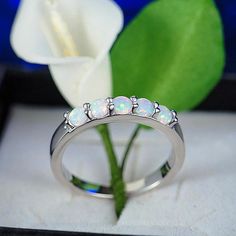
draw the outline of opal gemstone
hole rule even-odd
[[[106,99],[99,99],[97,100],[96,100],[90,103],[90,109],[93,117],[97,119],[103,118],[109,115],[109,111],[108,102]]]
[[[159,106],[160,112],[155,114],[154,117],[155,119],[156,117],[156,120],[165,125],[167,125],[171,123],[173,119],[173,115],[172,112],[166,107],[161,105]]]
[[[141,98],[137,100],[138,106],[135,110],[135,114],[137,114],[141,116],[149,117],[153,116],[153,115],[155,112],[155,108],[152,102],[147,99],[143,98]]]
[[[74,109],[70,112],[68,119],[69,119],[69,123],[74,126],[77,127],[82,125],[88,121],[89,120],[82,107],[78,107]]]
[[[120,97],[117,97],[113,99],[114,109],[114,113],[117,114],[128,114],[132,113],[132,110],[133,106],[132,102],[129,98],[122,96],[118,96]]]

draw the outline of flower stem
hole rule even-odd
[[[124,183],[121,169],[118,164],[115,152],[114,151],[108,127],[105,123],[104,125],[100,125],[97,127],[97,131],[98,131],[102,139],[108,159],[110,167],[111,177],[111,185],[113,193],[115,203],[115,207],[117,218],[119,218],[125,206],[127,199],[126,193],[125,190],[125,183]]]
[[[131,150],[131,146],[132,147],[135,140],[138,135],[139,132],[141,128],[141,125],[137,125],[137,126],[134,131],[130,139],[125,151],[122,161],[121,168],[121,169],[123,173],[127,160],[128,156]]]

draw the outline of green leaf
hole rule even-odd
[[[112,58],[114,86],[113,92],[115,96],[123,94],[127,96],[135,95],[157,101],[179,111],[193,108],[202,101],[216,84],[220,78],[224,64],[224,47],[221,21],[217,10],[212,0],[159,0],[147,6],[126,28],[119,38],[114,46],[111,54]]]

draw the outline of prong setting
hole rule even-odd
[[[68,131],[66,132],[70,132],[69,133],[73,131],[75,128],[76,127],[74,127],[69,124],[68,124],[64,126],[64,129]]]
[[[109,111],[110,109],[110,115],[111,113],[114,109],[113,98],[112,97],[108,97],[107,99],[108,105]]]
[[[92,119],[92,113],[91,115],[90,105],[91,107],[90,103],[85,103],[83,104],[84,112],[88,117],[90,119]]]
[[[173,117],[177,117],[177,112],[175,110],[171,110],[171,111],[173,115]]]
[[[63,117],[67,120],[70,112],[69,111],[65,111],[67,112],[64,112]]]
[[[63,128],[67,129],[67,125],[69,124],[69,116],[70,112],[69,111],[65,111],[67,112],[64,112],[63,116],[65,120],[65,127]]]
[[[114,104],[109,104],[109,110],[112,111],[114,110]]]
[[[83,107],[85,111],[85,112],[89,110],[90,108],[90,103],[85,103],[84,102]]]
[[[131,96],[130,99],[132,102],[137,102],[138,98],[137,96]]]
[[[112,104],[113,100],[113,98],[111,97],[109,97],[105,100],[107,100],[108,104]]]
[[[67,111],[63,114],[64,119],[65,117],[65,122],[64,129],[68,131],[69,132],[73,131],[75,128],[75,126],[74,125],[70,123],[70,119],[69,118],[70,113],[71,112]]]
[[[155,113],[159,113],[160,111],[159,107],[159,103],[155,101],[154,101],[153,105],[154,103]]]
[[[178,118],[176,117],[174,117],[173,121],[168,125],[171,127],[172,127],[178,123]]]
[[[138,102],[137,104],[138,97],[134,96],[131,96],[130,99],[131,100],[133,105],[133,109],[139,108],[138,107]]]

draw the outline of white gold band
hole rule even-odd
[[[182,132],[175,112],[169,110],[163,106],[159,106],[158,103],[152,103],[146,99],[138,99],[135,97],[131,97],[131,99],[124,97],[119,97],[112,99],[112,98],[96,100],[95,102],[85,104],[83,108],[76,108],[71,112],[65,114],[65,120],[58,128],[55,132],[52,138],[50,150],[51,158],[51,164],[52,170],[56,178],[64,185],[76,191],[88,193],[88,194],[99,197],[112,198],[112,189],[108,186],[103,186],[83,180],[72,174],[63,166],[62,161],[63,155],[65,150],[70,143],[72,139],[88,129],[95,127],[102,124],[128,122],[146,125],[166,135],[170,142],[172,147],[169,158],[151,174],[142,179],[127,183],[126,184],[126,190],[128,195],[132,195],[140,193],[161,185],[171,179],[180,169],[184,161],[185,150]]]

